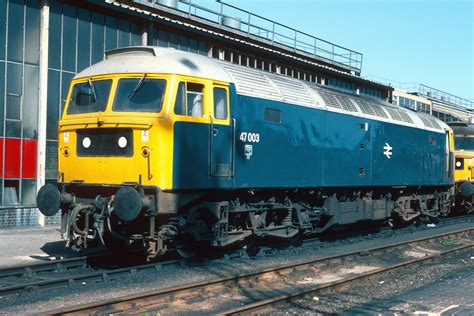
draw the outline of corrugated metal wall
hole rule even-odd
[[[38,109],[39,54],[40,6],[38,1],[30,0],[1,0],[0,5],[0,159],[0,199],[2,204],[34,204],[34,197],[36,190],[36,172]]]
[[[37,177],[39,114],[40,65],[42,0],[0,0],[0,228],[13,227],[29,227],[38,225],[38,211],[33,208],[23,208],[15,209],[7,206],[34,205],[37,188]],[[142,44],[142,32],[147,29],[147,44],[185,50],[206,55],[208,49],[206,41],[201,38],[194,38],[185,32],[163,27],[158,23],[154,23],[121,13],[92,6],[85,1],[71,1],[49,0],[49,30],[47,58],[47,93],[45,181],[52,183],[57,182],[57,126],[67,95],[70,82],[76,73],[102,59],[105,51],[115,48]],[[58,224],[60,220],[59,216],[45,219],[45,225]]]
[[[0,228],[13,227],[29,227],[38,225],[38,211],[34,209],[4,209],[11,205],[35,205],[36,187],[38,133],[40,28],[41,24],[41,0],[0,0],[0,205],[6,206],[0,210]],[[70,2],[49,0],[49,30],[46,148],[46,182],[55,182],[57,178],[57,123],[64,105],[71,79],[78,72],[103,58],[104,51],[109,49],[142,44],[139,21],[109,12],[100,12]],[[46,218],[45,224],[56,224],[60,221],[57,216],[52,218]]]
[[[142,44],[140,28],[137,23],[126,19],[91,11],[91,10],[56,1],[50,1],[48,80],[47,124],[46,167],[46,178],[48,182],[55,182],[57,178],[57,123],[62,111],[67,95],[70,82],[76,73],[91,65],[103,59],[104,51],[119,47],[138,45]]]

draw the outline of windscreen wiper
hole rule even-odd
[[[146,77],[146,74],[144,74],[133,90],[128,97],[128,100],[131,100],[133,97],[139,90],[143,85],[144,81]]]
[[[88,78],[88,82],[89,86],[92,91],[93,96],[94,98],[94,102],[98,101],[97,100],[97,96],[96,92],[95,87],[92,82],[90,78]]]

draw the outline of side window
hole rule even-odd
[[[175,114],[182,115],[186,115],[186,100],[185,96],[186,92],[185,84],[184,82],[180,82],[178,88],[176,97],[175,106],[174,108]]]
[[[281,111],[276,109],[269,108],[265,108],[264,113],[264,121],[267,122],[271,123],[280,124],[281,122]]]
[[[216,119],[220,119],[224,120],[227,119],[228,115],[227,110],[228,110],[227,99],[227,92],[225,89],[221,88],[214,88],[214,116]]]
[[[182,115],[190,116],[199,117],[203,116],[204,111],[203,104],[204,100],[203,95],[204,87],[202,84],[190,83],[185,83],[181,82],[178,87],[175,104],[175,114]]]

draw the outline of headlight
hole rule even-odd
[[[123,136],[119,138],[118,141],[118,146],[121,148],[125,148],[127,145],[127,139]]]
[[[70,149],[67,147],[66,146],[63,150],[63,155],[66,157],[68,157],[70,153]]]
[[[148,147],[144,147],[140,150],[142,150],[141,155],[142,153],[142,156],[146,158],[149,157],[150,153],[150,149]]]
[[[84,137],[83,141],[82,142],[83,147],[87,149],[90,148],[91,144],[91,139],[88,137]]]
[[[464,159],[462,158],[457,158],[455,161],[455,169],[463,169],[464,167]]]

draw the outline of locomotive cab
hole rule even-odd
[[[474,124],[463,122],[452,122],[450,125],[454,131],[455,147],[455,151],[454,174],[456,191],[455,208],[462,211],[472,212],[472,208],[474,200]]]
[[[39,209],[45,216],[52,216],[61,208],[63,216],[62,232],[68,234],[68,244],[77,244],[87,247],[88,240],[105,243],[103,236],[110,234],[127,241],[135,234],[139,240],[153,236],[156,224],[155,217],[159,214],[174,213],[180,204],[170,192],[173,188],[173,179],[181,179],[182,169],[196,168],[196,175],[204,172],[212,178],[214,173],[229,173],[230,149],[229,83],[218,78],[207,79],[201,75],[194,76],[188,71],[180,74],[179,67],[194,67],[190,60],[182,60],[181,66],[160,64],[155,70],[143,66],[149,58],[156,59],[153,49],[138,48],[125,50],[116,50],[108,53],[104,62],[85,70],[73,79],[59,126],[58,141],[58,187],[49,184],[40,189],[37,199]],[[119,59],[132,53],[137,62],[129,68],[124,68]],[[172,167],[175,155],[184,162],[183,166]],[[186,151],[173,147],[176,142],[185,144]],[[127,225],[127,236],[121,236],[120,230]],[[149,231],[149,236],[142,235],[143,231]],[[150,71],[137,73],[138,69]]]

